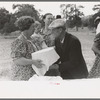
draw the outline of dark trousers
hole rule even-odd
[[[47,71],[45,75],[46,76],[60,76],[60,72],[58,70],[54,69],[51,69]]]

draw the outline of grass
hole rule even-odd
[[[95,56],[92,50],[91,49],[93,42],[93,41],[95,34],[91,32],[93,31],[88,30],[88,28],[85,28],[83,29],[79,29],[78,33],[77,31],[76,33],[75,29],[69,29],[68,32],[78,37],[80,41],[81,42],[83,55],[85,59],[89,72],[91,68],[92,68],[95,57]],[[11,77],[11,73],[10,75],[11,69],[11,65],[12,59],[10,57],[10,50],[11,52],[10,47],[11,42],[15,39],[11,38],[12,39],[8,38],[0,37],[0,77],[1,81],[2,79],[4,80],[5,78],[9,80]]]

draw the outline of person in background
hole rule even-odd
[[[51,31],[48,27],[50,24],[54,19],[52,14],[50,13],[46,13],[43,17],[43,25],[45,26],[42,26],[41,33],[42,36],[47,46],[50,47],[54,45],[50,39],[49,36],[51,33]]]
[[[81,44],[78,38],[75,36],[71,34],[66,32],[65,29],[66,31],[66,27],[64,19],[57,19],[53,21],[49,26],[49,27],[52,31],[51,37],[53,34],[53,36],[55,40],[55,49],[58,54],[60,57],[60,59],[51,66],[50,65],[49,70],[47,73],[49,73],[49,75],[53,73],[48,72],[51,70],[52,71],[51,69],[54,69],[59,71],[62,78],[65,79],[78,79],[87,78],[88,74],[88,72],[86,64],[84,59],[83,56],[81,48]]]
[[[100,78],[100,17],[97,17],[94,22],[95,22],[96,26],[97,24],[96,35],[94,39],[94,42],[92,48],[93,51],[96,56],[95,61],[92,68],[91,69],[89,73],[88,78]]]
[[[39,21],[35,21],[35,29],[34,34],[30,37],[32,38],[32,42],[36,45],[37,49],[40,50],[48,47],[45,42],[42,36],[41,35],[41,23]]]
[[[60,19],[61,17],[61,15],[56,15],[56,19]]]
[[[15,25],[19,27],[19,29],[21,32],[20,36],[14,40],[12,44],[11,45],[11,56],[13,60],[12,73],[12,80],[17,80],[15,81],[21,80],[25,80],[25,81],[30,79],[34,74],[36,74],[32,67],[32,64],[36,66],[37,68],[41,68],[42,66],[42,61],[40,60],[32,60],[32,56],[31,54],[36,51],[37,51],[37,49],[35,45],[31,42],[31,35],[34,33],[35,29],[35,22],[33,18],[29,16],[23,16],[19,18],[15,23]]]
[[[67,21],[68,20],[64,19],[66,23],[65,26],[66,24],[66,30],[68,33],[68,26]],[[56,15],[56,19],[61,19],[61,15]]]

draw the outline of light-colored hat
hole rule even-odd
[[[94,21],[94,23],[98,20],[100,20],[100,17],[98,15]]]
[[[58,19],[54,20],[49,26],[49,29],[53,29],[59,27],[65,27],[66,21],[63,19]]]

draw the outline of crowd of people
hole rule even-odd
[[[15,39],[11,45],[11,56],[13,60],[12,69],[12,80],[29,80],[32,76],[36,74],[36,73],[32,67],[32,64],[36,66],[38,68],[42,68],[44,64],[43,63],[41,59],[37,59],[37,60],[32,59],[32,53],[50,47],[54,46],[56,51],[60,58],[53,64],[50,67],[49,65],[49,70],[45,73],[44,77],[47,76],[59,76],[63,79],[73,79],[92,78],[97,77],[97,79],[100,75],[100,70],[99,66],[100,58],[99,53],[100,55],[99,42],[100,40],[99,35],[100,37],[99,33],[94,40],[94,42],[93,50],[95,53],[97,57],[94,65],[90,72],[88,72],[87,66],[82,53],[81,47],[81,43],[77,37],[67,32],[66,27],[66,22],[62,17],[61,19],[61,15],[57,15],[55,19],[54,19],[52,14],[50,13],[46,13],[43,17],[44,24],[42,27],[42,24],[38,21],[34,20],[33,17],[27,16],[23,16],[16,20],[15,25],[18,27],[21,32],[20,36],[19,36]],[[94,48],[96,48],[97,46],[98,50]],[[98,20],[97,18],[96,21]]]

